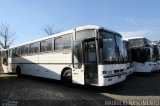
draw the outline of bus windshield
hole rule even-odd
[[[127,44],[123,43],[124,55],[124,61],[128,62],[126,61],[128,61],[128,56],[127,52],[126,45]]]
[[[154,48],[154,53],[156,60],[160,60],[160,46],[159,45],[155,45]]]
[[[115,35],[117,47],[118,51],[116,51],[120,53],[117,53],[118,59],[120,61],[124,61],[124,51],[123,42],[122,38],[118,35]]]
[[[147,40],[149,39],[144,39],[145,45],[150,46],[151,46],[151,41]]]
[[[104,31],[100,31],[99,34],[99,38],[100,38],[103,40],[98,42],[102,42],[103,47],[100,47],[100,61],[103,62],[117,62],[124,61],[123,55],[124,57],[123,43],[122,38],[120,36],[110,32]]]
[[[138,48],[132,48],[131,47],[130,52],[132,55],[131,61],[133,61],[143,63],[149,61],[153,61],[153,50],[149,47],[144,47],[146,48],[140,47]]]
[[[144,39],[143,38],[140,38],[136,39],[130,39],[129,42],[129,47],[138,46],[144,46]]]

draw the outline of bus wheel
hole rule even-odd
[[[22,77],[21,68],[18,66],[16,69],[17,76],[20,78]]]
[[[72,74],[71,69],[69,69],[65,71],[62,76],[62,80],[64,84],[71,87],[72,85]]]

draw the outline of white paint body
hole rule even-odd
[[[12,67],[13,72],[16,72],[16,67],[19,65],[22,69],[22,74],[35,76],[52,79],[61,80],[61,74],[62,70],[66,67],[70,67],[73,70],[80,71],[84,71],[84,68],[83,66],[81,69],[74,69],[72,64],[68,64],[68,63],[72,63],[72,57],[71,52],[68,52],[68,54],[60,53],[48,53],[31,56],[27,56],[17,57],[13,59],[15,63],[21,63],[19,64],[13,64]],[[98,84],[94,85],[95,86],[106,86],[114,84],[125,80],[127,75],[127,64],[113,64],[109,65],[98,65]],[[76,84],[82,84],[84,83],[80,82],[84,80],[84,72],[83,73],[82,77],[80,77],[77,75],[82,73],[73,74],[76,72],[74,71],[72,71],[72,77],[73,81],[72,82]],[[124,69],[124,71],[123,72],[115,73],[114,70],[121,70],[119,69]],[[114,77],[105,78],[103,77],[106,76],[112,76]],[[107,71],[107,74],[103,74],[103,71]],[[8,62],[11,64],[11,61]],[[109,72],[110,70],[110,74]],[[11,57],[10,59],[11,60]]]
[[[157,71],[160,71],[160,60],[157,60],[155,67]]]
[[[126,64],[115,64],[113,65],[98,65],[98,70],[99,68],[98,73],[98,80],[99,78],[98,82],[98,86],[105,86],[112,85],[112,84],[120,82],[125,80],[127,75],[126,69],[127,71],[126,66]],[[119,69],[124,69],[124,71],[122,72],[115,73],[114,70],[121,70]],[[107,71],[107,73],[105,74],[103,74],[103,71]],[[107,76],[113,76],[115,77],[108,77],[107,79]],[[106,78],[103,77],[105,77],[106,75]],[[110,70],[110,74],[109,72]]]
[[[17,57],[14,58],[14,63],[16,63],[12,65],[12,71],[13,69],[15,73],[16,71],[16,67],[19,66],[21,67],[22,74],[35,76],[47,78],[60,80],[61,70],[62,72],[63,68],[68,67],[72,68],[71,51],[68,51],[65,55],[62,53],[52,53],[54,52],[39,54],[35,55],[31,56],[33,55]],[[11,61],[9,61],[9,64],[11,64]]]
[[[61,76],[62,70],[66,68],[70,68],[72,71],[72,82],[76,84],[86,85],[85,84],[85,72],[84,63],[82,63],[82,67],[78,69],[73,68],[73,62],[72,58],[73,56],[71,48],[70,50],[65,51],[58,51],[54,50],[50,52],[33,54],[21,55],[18,57],[13,57],[15,58],[9,57],[9,69],[12,70],[14,71],[12,72],[16,72],[16,69],[18,65],[21,69],[22,74],[35,76],[52,79],[61,80]],[[98,83],[93,85],[97,86],[106,86],[114,84],[122,81],[126,79],[126,71],[127,67],[126,64],[111,64],[107,65],[98,65],[98,70],[97,74],[98,78]],[[74,34],[75,29],[56,34],[52,36],[50,36],[36,40],[26,43],[25,44],[13,47],[12,48],[20,47],[21,46],[30,44],[35,42],[39,42],[48,39],[58,37],[65,34],[72,33]],[[78,31],[86,29],[94,29],[96,30],[100,28],[101,27],[95,26],[89,26],[85,27],[80,27],[75,30]],[[106,71],[108,72],[109,71],[119,70],[122,69],[125,71],[118,73],[110,73],[105,75],[101,72]],[[104,78],[104,76],[109,76],[107,75],[112,75],[112,76],[108,78]],[[74,38],[75,37],[72,37],[72,41]]]
[[[153,67],[152,72],[158,71],[157,70],[156,66],[157,62],[153,62]]]
[[[133,62],[134,72],[150,72],[154,71],[155,64],[154,66],[155,63],[153,62],[147,62],[143,63]]]

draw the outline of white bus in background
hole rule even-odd
[[[124,58],[126,62],[127,66],[127,75],[131,75],[133,73],[133,69],[134,69],[131,61],[129,57],[129,55],[127,49],[128,44],[126,40],[123,40],[124,54]]]
[[[123,60],[123,43],[121,35],[119,33],[97,26],[86,26],[80,27],[50,36],[49,36],[10,48],[9,63],[9,67],[17,73],[20,78],[22,74],[41,77],[59,80],[61,80],[67,85],[75,84],[79,84],[83,85],[88,84],[98,86],[106,86],[114,84],[122,81],[126,79],[126,71],[127,67]]]
[[[153,53],[156,63],[155,70],[160,71],[160,45],[154,44],[153,43],[154,53],[154,55]]]
[[[8,65],[8,49],[2,49],[0,52],[1,52],[0,55],[0,62],[1,60],[0,65],[0,72],[3,73],[12,73],[12,71],[7,68],[9,68]]]
[[[134,68],[134,72],[150,72],[155,71],[154,68],[155,70],[155,65],[156,63],[154,62],[153,53],[153,49],[150,41],[147,39],[143,37],[133,37],[135,38],[130,38],[124,39],[127,41],[128,45],[127,50],[128,48],[128,52],[130,56],[129,57],[131,60]]]

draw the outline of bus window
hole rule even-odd
[[[90,30],[92,29],[88,30],[84,30],[76,32],[76,39],[82,39],[91,37],[95,37],[95,30]]]
[[[38,42],[36,43],[34,43],[34,53],[38,53],[40,50],[40,43]]]
[[[67,34],[69,35],[65,35],[55,39],[55,50],[67,49],[71,48],[71,34]]]
[[[14,57],[15,55],[15,49],[10,49],[9,52],[10,50],[9,54],[10,52],[10,57]]]
[[[46,51],[52,51],[52,39],[48,39],[50,40],[46,40]]]
[[[29,53],[34,53],[34,44],[30,44],[29,51]]]
[[[43,41],[41,43],[41,52],[52,51],[52,39],[47,40]]]
[[[42,41],[41,44],[41,52],[45,52],[46,50],[46,41]]]
[[[82,66],[82,53],[81,42],[79,41],[75,41],[74,44],[74,49],[73,47],[74,51],[73,49],[74,63],[74,68],[81,68]]]
[[[29,52],[32,53],[38,53],[40,50],[40,43],[38,42],[36,43],[30,44]]]
[[[30,53],[29,52],[29,45],[25,45],[24,52],[26,54]]]
[[[19,56],[21,53],[21,47],[17,47],[19,48],[16,48],[16,56]]]
[[[25,46],[22,46],[21,49],[21,53],[24,54],[25,54]]]

